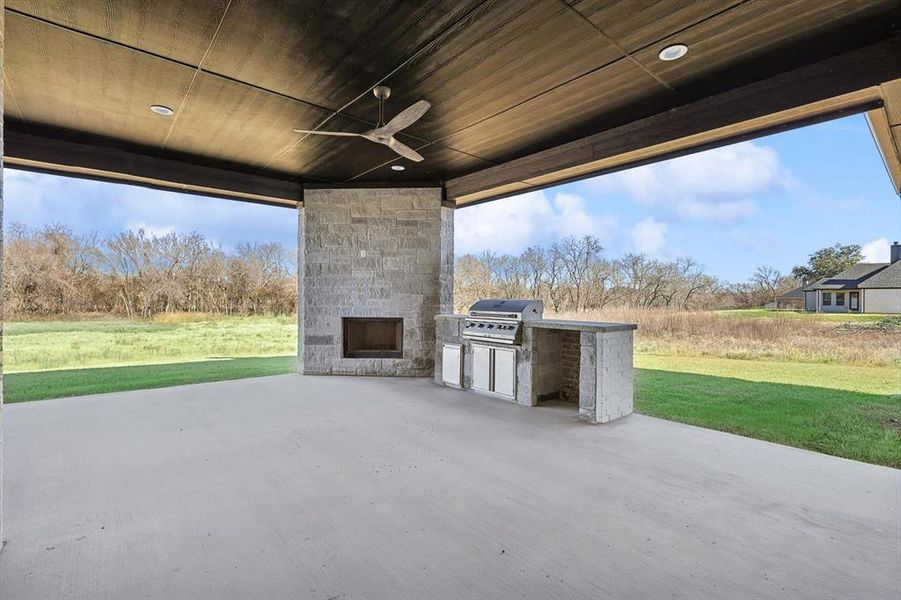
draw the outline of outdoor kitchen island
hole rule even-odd
[[[440,314],[436,316],[436,350],[435,383],[503,398],[527,406],[535,406],[544,401],[555,400],[573,403],[582,418],[592,423],[605,423],[633,413],[633,331],[638,327],[633,324],[542,319],[540,301],[484,300],[475,304],[468,315]],[[489,311],[482,310],[489,302],[498,306],[498,316],[493,318]]]

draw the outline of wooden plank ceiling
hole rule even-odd
[[[6,159],[9,164],[285,204],[297,201],[300,181],[324,184],[453,184],[461,204],[555,181],[546,169],[534,182],[519,174],[485,179],[479,177],[559,146],[651,119],[713,98],[879,44],[894,50],[901,17],[896,0],[393,0],[5,0]],[[426,160],[414,164],[367,140],[297,135],[293,128],[363,132],[376,124],[377,104],[370,91],[379,83],[393,88],[386,110],[388,117],[423,97],[433,104],[429,113],[397,138],[420,151]],[[689,54],[677,62],[660,62],[657,52],[675,41],[689,45]],[[893,78],[874,71],[875,84],[901,77],[901,55],[884,57]],[[737,102],[733,122],[753,117],[753,110]],[[153,103],[173,107],[175,116],[158,116],[148,109]],[[692,117],[703,128],[704,111],[695,110]],[[870,82],[857,75],[854,86]]]

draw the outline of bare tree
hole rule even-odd
[[[646,308],[659,307],[677,309],[722,306],[738,301],[733,289],[723,285],[716,278],[704,273],[703,268],[691,258],[680,257],[671,261],[658,261],[641,254],[630,254],[611,262],[600,257],[600,245],[594,238],[566,238],[546,248],[532,246],[517,257],[484,252],[479,257],[468,255],[457,260],[456,287],[457,309],[463,311],[477,299],[484,297],[510,297],[522,295],[544,299],[549,309],[555,312],[593,310],[619,305]]]
[[[569,235],[563,239],[559,245],[558,250],[563,262],[563,267],[567,275],[572,303],[576,310],[584,310],[584,295],[583,291],[593,264],[603,248],[598,239],[592,236],[585,236],[579,239]]]
[[[528,296],[537,298],[541,295],[543,284],[548,266],[549,260],[548,253],[544,248],[533,246],[526,249],[520,258],[525,275],[527,279],[527,292]]]
[[[14,222],[7,227],[3,277],[9,315],[59,315],[86,312],[122,313],[129,317],[149,317],[162,312],[184,311],[223,314],[289,314],[296,310],[296,266],[293,253],[277,243],[243,243],[228,252],[197,233],[153,235],[141,230],[103,237],[93,234],[82,237],[57,224],[34,231]],[[708,274],[693,259],[682,257],[667,262],[632,253],[613,261],[603,259],[601,242],[591,236],[565,238],[549,247],[532,246],[517,256],[487,252],[457,258],[455,278],[456,309],[463,311],[477,299],[487,297],[539,297],[555,312],[601,309],[610,306],[683,309],[731,306],[762,306],[798,283],[772,267],[760,267],[749,282],[728,286]]]
[[[761,291],[765,292],[765,297],[767,302],[775,302],[780,285],[783,277],[779,270],[771,266],[764,265],[758,267],[752,277],[752,281]]]
[[[17,223],[8,226],[3,278],[9,313],[13,315],[46,315],[91,312],[123,313],[129,317],[148,317],[160,312],[181,311],[234,314],[269,313],[292,313],[296,306],[296,268],[292,254],[279,244],[240,244],[235,255],[228,256],[199,233],[154,236],[138,229],[100,239],[96,234],[76,236],[67,227],[52,225],[33,231]]]
[[[551,247],[546,272],[547,285],[546,286],[548,296],[555,312],[559,312],[563,307],[564,301],[567,294],[567,288],[564,283],[565,275],[564,259],[558,243],[554,243]]]

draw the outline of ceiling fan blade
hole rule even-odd
[[[352,137],[367,137],[362,134],[358,133],[340,132],[331,131],[309,130],[302,130],[296,129],[292,131],[297,133],[319,135],[333,136]]]
[[[377,131],[387,135],[392,135],[408,127],[421,118],[429,109],[431,105],[427,100],[420,100],[398,114],[385,125]]]
[[[398,141],[393,137],[388,140],[386,145],[402,156],[416,162],[420,162],[424,160],[423,157],[410,147]]]

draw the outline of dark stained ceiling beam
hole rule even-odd
[[[302,197],[302,182],[298,179],[290,179],[277,174],[248,173],[245,168],[234,165],[212,166],[193,162],[186,157],[161,158],[151,148],[149,153],[142,153],[111,142],[84,135],[15,123],[7,122],[4,132],[5,165],[17,168],[155,188],[169,191],[182,192],[294,208]]]
[[[867,120],[876,144],[892,184],[895,193],[901,195],[901,78],[884,84],[879,88],[883,98],[883,106],[867,112]]]
[[[722,93],[568,143],[446,181],[447,196],[459,206],[484,201],[618,170],[769,133],[777,129],[809,123],[829,115],[864,111],[883,105],[878,85],[901,76],[901,37],[897,35],[884,41]]]

